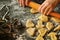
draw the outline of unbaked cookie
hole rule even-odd
[[[38,11],[32,8],[30,11],[30,12],[34,14],[38,12]]]
[[[53,17],[52,16],[51,20],[57,23],[60,23],[60,19]]]
[[[38,20],[37,23],[36,28],[39,29],[44,27],[43,22],[40,20]]]
[[[45,39],[41,36],[39,35],[41,34],[39,34],[36,39],[37,40],[43,40]]]
[[[47,32],[47,29],[43,28],[42,28],[37,31],[41,34],[39,35],[43,37]]]
[[[54,27],[52,23],[51,22],[47,22],[46,27],[49,31],[50,30]]]
[[[34,27],[34,24],[31,19],[28,19],[26,22],[26,26],[27,28]]]
[[[52,32],[47,35],[51,37],[51,40],[57,40],[56,34],[57,35],[55,32]]]
[[[48,17],[42,14],[43,15],[41,15],[37,18],[43,21],[43,22],[47,22],[48,21]]]
[[[54,31],[59,30],[60,30],[60,25],[58,25],[54,30]]]
[[[35,33],[35,28],[29,28],[25,31],[31,36],[33,36]]]

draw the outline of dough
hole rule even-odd
[[[36,39],[37,40],[43,40],[45,39],[41,36],[39,35],[41,34],[39,34]]]
[[[26,22],[26,26],[27,28],[34,27],[34,24],[31,19],[28,19]]]
[[[25,31],[31,36],[33,36],[35,33],[35,28],[29,28]]]
[[[60,30],[60,25],[58,25],[54,30],[54,31],[59,30]]]
[[[52,16],[51,20],[58,23],[60,22],[60,19],[53,17]]]
[[[39,29],[43,28],[45,26],[43,25],[36,25],[36,28]]]
[[[52,23],[51,22],[47,22],[46,27],[49,31],[50,30],[54,27]]]
[[[30,11],[30,12],[34,14],[38,12],[38,11],[32,8]]]
[[[42,25],[44,23],[40,20],[38,20],[37,23],[37,25]]]
[[[43,28],[39,29],[38,31],[42,37],[47,33],[47,29]]]
[[[43,15],[41,15],[37,18],[43,21],[43,22],[47,22],[48,21],[48,17],[42,14]]]
[[[52,32],[47,35],[49,36],[53,36],[58,35],[54,32]]]
[[[52,32],[47,35],[51,37],[51,40],[57,40],[56,33],[54,32]]]
[[[38,20],[37,23],[36,28],[39,29],[44,27],[43,24],[44,23],[40,20]]]

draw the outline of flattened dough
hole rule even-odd
[[[32,8],[30,11],[30,12],[34,14],[38,12],[38,11]]]
[[[34,27],[34,24],[31,19],[28,19],[26,22],[26,26],[27,28]]]
[[[25,31],[31,36],[33,36],[35,33],[35,28],[29,28]]]
[[[47,35],[51,37],[51,40],[57,40],[56,33],[54,32],[52,32]]]
[[[53,17],[50,19],[53,20],[55,22],[60,23],[60,19]]]
[[[60,25],[58,25],[54,30],[54,31],[59,30],[60,30]]]
[[[41,34],[39,34],[36,39],[37,40],[43,40],[45,39],[41,36],[39,35]]]
[[[48,17],[42,14],[43,15],[41,15],[37,18],[43,21],[43,22],[47,22],[48,21]]]
[[[43,28],[39,29],[38,31],[42,37],[47,33],[47,29]]]
[[[40,20],[38,20],[37,23],[36,28],[39,29],[44,27],[43,24],[44,23]]]
[[[49,31],[50,30],[54,27],[52,23],[51,22],[47,22],[46,27]]]

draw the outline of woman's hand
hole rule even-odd
[[[30,0],[18,0],[19,3],[21,7],[22,6],[25,7],[23,6],[28,6]]]
[[[39,7],[38,11],[45,14],[45,15],[49,15],[50,13],[56,6],[59,2],[58,0],[45,0],[41,6]]]

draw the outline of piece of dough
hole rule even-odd
[[[39,29],[38,31],[42,37],[47,33],[47,29],[43,28]]]
[[[38,20],[37,23],[37,25],[42,25],[44,23],[40,20]]]
[[[54,31],[59,30],[60,30],[60,25],[58,25],[54,30]]]
[[[31,19],[28,19],[26,22],[26,26],[27,28],[34,27],[34,24]]]
[[[32,8],[30,11],[30,12],[34,14],[38,12],[38,11]]]
[[[57,35],[55,32],[52,32],[47,35],[51,37],[51,40],[57,40],[56,34]]]
[[[60,23],[60,19],[53,17],[50,19],[55,22]]]
[[[39,29],[44,27],[43,24],[44,23],[40,20],[38,20],[37,23],[36,28]]]
[[[36,28],[39,29],[43,28],[45,26],[43,25],[36,25]]]
[[[45,39],[41,36],[39,35],[41,34],[39,34],[36,39],[37,40],[43,40]]]
[[[43,22],[47,22],[48,21],[48,17],[42,14],[43,15],[41,15],[37,18],[43,21]]]
[[[35,33],[35,28],[29,28],[25,31],[31,36],[33,36]]]
[[[49,31],[54,27],[52,23],[51,22],[47,22],[46,27]]]

